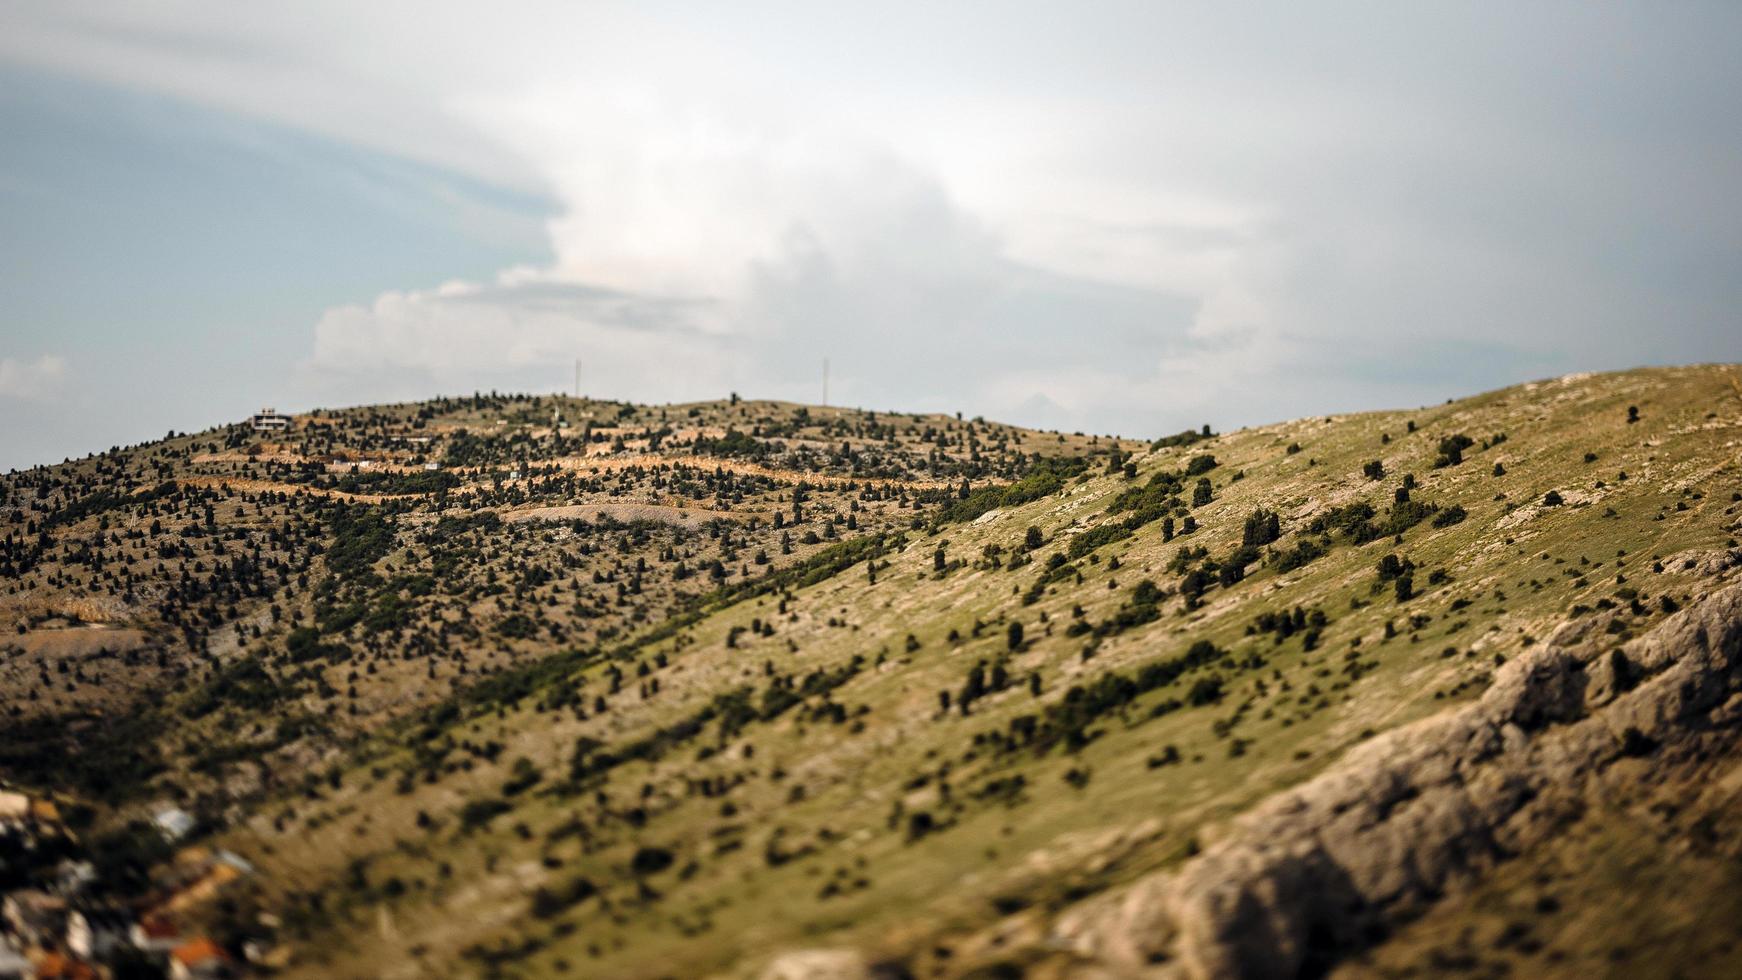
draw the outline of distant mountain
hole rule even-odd
[[[1037,391],[1021,402],[1015,410],[1014,415],[1027,425],[1055,430],[1072,428],[1069,412],[1057,402],[1044,393]]]

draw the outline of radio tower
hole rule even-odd
[[[829,403],[828,396],[829,364],[828,358],[824,357],[823,362],[822,406],[827,407]]]

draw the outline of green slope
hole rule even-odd
[[[257,808],[222,839],[263,869],[260,902],[286,919],[306,975],[684,976],[756,970],[780,949],[852,945],[923,976],[1045,961],[1048,917],[1091,894],[1187,857],[1215,837],[1224,819],[1319,771],[1354,742],[1481,693],[1496,665],[1588,609],[1623,608],[1617,644],[1708,587],[1692,557],[1735,544],[1742,401],[1726,368],[1692,367],[1551,380],[1425,409],[1295,421],[1137,453],[1133,476],[1098,464],[1042,497],[903,535],[875,558],[825,563],[779,590],[751,594],[596,657],[571,657],[500,698],[467,698],[362,750],[341,778]],[[1224,571],[1248,545],[1243,577]]]

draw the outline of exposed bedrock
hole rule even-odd
[[[1158,873],[1124,890],[1064,913],[1055,927],[1055,939],[1095,965],[1088,970],[1126,975],[1288,977],[1317,972],[1506,858],[1542,843],[1601,789],[1605,770],[1626,754],[1656,753],[1666,766],[1715,745],[1732,746],[1742,708],[1742,586],[1730,586],[1683,611],[1621,649],[1598,652],[1598,618],[1568,623],[1548,643],[1505,664],[1480,701],[1373,738],[1353,749],[1331,769],[1238,817],[1226,836],[1176,872]]]

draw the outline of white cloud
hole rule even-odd
[[[999,301],[1033,286],[1036,273],[1154,293],[1166,302],[1226,275],[1228,242],[1252,224],[1243,205],[1181,193],[1131,192],[1025,165],[1037,147],[1098,143],[1102,128],[1130,119],[1052,117],[1046,129],[991,131],[976,119],[1040,119],[1027,101],[996,98],[955,119],[933,116],[931,92],[876,69],[868,51],[844,51],[839,73],[806,74],[804,52],[784,65],[754,49],[760,44],[835,44],[838,27],[800,24],[797,10],[781,11],[793,34],[772,39],[757,28],[695,16],[658,19],[627,8],[540,6],[506,17],[414,6],[332,6],[288,17],[238,17],[223,7],[184,1],[144,14],[116,8],[24,9],[7,43],[12,55],[152,87],[543,190],[561,207],[547,229],[555,259],[547,269],[507,270],[493,281],[426,291],[387,290],[370,303],[332,309],[318,322],[311,368],[403,368],[456,384],[470,373],[511,372],[582,347],[639,359],[646,346],[633,336],[651,322],[714,337],[745,385],[778,390],[833,350],[842,394],[860,389],[909,401],[925,395],[871,372],[895,370],[915,350],[953,361],[951,386],[970,396],[969,382],[994,383],[1007,333],[1036,325]],[[1059,326],[1094,337],[1102,311],[1090,305]],[[1209,248],[1150,232],[1171,224],[1213,238]],[[966,355],[992,376],[964,377]],[[402,38],[387,47],[359,40],[385,33]]]
[[[586,362],[590,393],[625,398],[642,391],[674,397],[693,384],[716,390],[726,376],[724,356],[715,338],[694,327],[695,305],[675,300],[661,305],[639,297],[537,277],[505,274],[496,284],[447,283],[435,290],[385,293],[368,305],[349,305],[329,310],[316,325],[314,353],[305,367],[321,374],[364,382],[398,374],[420,376],[449,391],[510,384],[549,390],[567,387],[574,359]]]
[[[60,387],[66,372],[66,360],[59,355],[45,354],[30,362],[10,357],[0,358],[0,397],[33,400],[43,399],[55,393]]]
[[[561,386],[576,355],[622,398],[705,397],[726,388],[812,398],[817,361],[833,357],[837,398],[887,406],[1033,412],[1083,427],[1154,428],[1406,401],[1426,383],[1497,384],[1525,352],[1575,361],[1600,348],[1623,363],[1657,352],[1631,340],[1645,315],[1725,309],[1735,289],[1724,262],[1684,262],[1657,280],[1643,267],[1653,245],[1734,247],[1735,209],[1721,193],[1736,147],[1693,110],[1665,111],[1706,90],[1726,32],[1696,18],[1655,15],[1644,33],[1629,12],[1539,8],[1495,32],[1484,16],[1456,11],[1197,7],[1005,5],[994,17],[918,4],[824,12],[808,4],[706,5],[338,3],[263,9],[189,0],[148,6],[0,4],[0,57],[174,94],[543,193],[553,200],[550,265],[427,290],[392,289],[319,318],[308,368],[366,398],[387,374],[463,389],[493,381]]]

